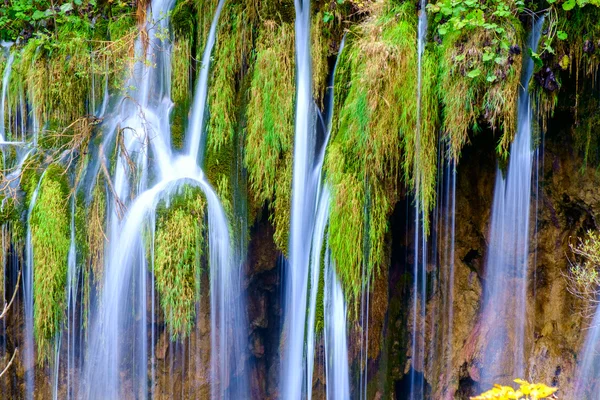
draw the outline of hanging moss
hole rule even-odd
[[[190,38],[181,38],[174,41],[172,50],[171,77],[171,96],[173,103],[173,110],[171,114],[171,136],[173,148],[182,149],[184,142],[184,135],[187,124],[188,115],[191,105],[191,93],[193,93],[191,82],[192,43]]]
[[[213,54],[213,59],[211,63],[211,73],[208,94],[208,105],[210,114],[207,131],[205,169],[210,180],[214,185],[228,215],[232,217],[233,192],[232,179],[235,167],[236,147],[238,143],[237,137],[240,133],[240,111],[242,107],[243,93],[241,89],[243,85],[242,79],[245,74],[246,60],[249,55],[251,42],[251,30],[246,13],[241,4],[228,3],[222,13],[217,34],[217,41]]]
[[[289,215],[291,199],[292,155],[294,129],[294,29],[292,25],[285,23],[278,24],[273,21],[264,21],[260,28],[255,50],[256,58],[253,66],[247,117],[248,124],[245,148],[246,152],[244,162],[248,169],[250,189],[256,203],[261,204],[268,201],[272,210],[271,218],[275,228],[275,244],[283,250],[287,249],[289,229]]]
[[[87,259],[93,273],[94,280],[98,289],[103,279],[104,257],[104,250],[107,240],[105,228],[106,212],[106,194],[103,179],[99,177],[95,185],[91,202],[88,209],[87,222],[86,237],[88,252],[88,258]]]
[[[191,330],[195,316],[196,303],[199,299],[199,289],[200,261],[202,254],[202,231],[204,216],[205,201],[199,189],[186,186],[168,203],[162,202],[157,209],[157,216],[154,249],[154,273],[156,285],[165,319],[173,340],[186,337]]]
[[[337,267],[338,274],[351,302],[359,295],[362,282],[362,266],[367,264],[367,274],[371,273],[385,262],[384,240],[387,229],[387,219],[397,196],[397,179],[403,163],[410,184],[414,172],[417,80],[416,42],[416,17],[409,4],[397,5],[393,3],[375,2],[371,7],[371,17],[361,25],[359,31],[348,35],[348,41],[339,62],[336,79],[336,100],[333,130],[325,161],[325,169],[332,186],[332,198],[329,233],[332,255]],[[362,254],[367,240],[368,259]],[[432,168],[420,164],[418,168]],[[428,122],[425,126],[436,125]]]
[[[31,234],[34,258],[34,331],[41,359],[48,354],[50,342],[59,331],[65,306],[65,293],[67,270],[67,260],[70,242],[70,223],[68,202],[69,194],[69,189],[64,169],[56,164],[52,164],[47,169],[39,188],[38,198],[32,211],[30,222],[31,226]]]
[[[450,156],[458,160],[462,147],[467,143],[470,130],[477,131],[480,119],[484,121],[493,129],[501,133],[497,149],[500,155],[505,156],[514,136],[516,125],[516,111],[522,62],[521,56],[523,45],[523,32],[518,18],[511,13],[506,17],[489,16],[493,22],[499,25],[500,31],[481,28],[453,33],[444,36],[442,43],[438,48],[440,52],[440,96],[443,107],[443,128],[450,144]],[[512,47],[503,44],[511,43]]]

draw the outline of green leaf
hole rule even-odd
[[[569,11],[573,9],[576,5],[576,0],[568,0],[564,2],[562,6],[565,11]]]
[[[46,16],[46,12],[38,10],[34,10],[36,11],[33,13],[31,18],[35,21],[37,21],[45,18]]]
[[[443,25],[438,26],[438,33],[443,36],[444,35],[448,33],[448,31],[446,26],[445,24]]]
[[[557,34],[558,39],[562,40],[566,40],[568,36],[566,32],[562,31],[558,31]]]
[[[61,5],[60,8],[61,13],[66,13],[73,10],[73,4],[71,3],[65,3]]]
[[[492,60],[494,58],[495,54],[491,52],[485,52],[483,55],[483,61],[486,62]]]
[[[543,66],[543,62],[538,53],[534,52],[530,49],[529,48],[529,53],[534,62],[537,67],[541,67]]]
[[[490,83],[496,81],[497,77],[496,75],[488,75],[486,79],[488,83],[489,81]]]
[[[455,57],[455,61],[461,61],[465,60],[466,57],[465,54],[460,54]]]
[[[470,78],[475,78],[481,75],[481,70],[478,68],[472,70],[466,75]]]
[[[327,11],[325,11],[323,15],[323,22],[326,23],[327,23],[333,20],[334,18],[333,14],[331,12]]]

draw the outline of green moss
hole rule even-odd
[[[56,164],[51,164],[46,171],[40,186],[38,197],[30,217],[32,243],[34,258],[34,330],[40,356],[43,358],[48,354],[50,342],[59,331],[65,306],[65,292],[67,269],[67,260],[70,242],[70,223],[68,202],[69,188],[64,169]]]
[[[196,303],[199,299],[199,289],[200,261],[202,254],[202,231],[204,215],[205,202],[199,189],[186,186],[181,192],[173,198],[170,204],[161,203],[157,211],[157,215],[154,251],[154,275],[161,306],[164,313],[166,322],[173,339],[186,337],[192,328],[195,315]]]
[[[185,130],[187,125],[188,115],[191,105],[191,93],[193,93],[191,84],[192,42],[190,38],[175,39],[173,44],[171,70],[171,97],[174,104],[171,116],[171,134],[172,144],[174,148],[181,149],[184,143]]]
[[[234,189],[232,185],[232,179],[235,169],[235,160],[238,143],[237,137],[240,132],[240,113],[243,95],[241,78],[244,74],[245,62],[250,50],[248,46],[251,42],[251,32],[247,19],[246,13],[238,3],[228,3],[223,11],[219,25],[217,42],[213,54],[210,82],[208,93],[208,105],[210,113],[210,118],[208,122],[207,135],[205,168],[208,178],[214,185],[228,215],[232,217],[232,209]]]
[[[91,202],[88,207],[87,216],[86,238],[87,244],[87,262],[93,274],[93,279],[98,289],[103,279],[104,257],[104,251],[107,240],[105,233],[106,207],[106,190],[104,184],[104,178],[98,177],[94,188]]]
[[[510,48],[500,46],[500,40],[523,47],[523,32],[520,21],[511,13],[509,17],[500,18],[494,17],[494,22],[500,25],[504,33],[479,28],[475,30],[446,35],[438,49],[440,53],[440,97],[443,107],[443,128],[450,144],[450,158],[459,159],[462,147],[468,142],[469,130],[478,130],[478,122],[483,121],[501,134],[497,150],[500,155],[505,156],[514,136],[516,125],[516,113],[521,67],[521,55],[511,53]],[[479,75],[472,77],[468,75],[473,71],[479,71]]]
[[[252,72],[249,103],[247,109],[247,131],[244,163],[248,169],[250,192],[257,204],[270,203],[271,219],[275,227],[275,244],[284,251],[288,248],[289,216],[291,199],[292,155],[294,128],[294,29],[292,25],[286,23],[278,24],[273,21],[264,21],[260,28],[255,51],[255,60]]]
[[[350,301],[356,300],[362,284],[362,266],[367,265],[369,275],[386,261],[384,248],[387,220],[397,197],[397,178],[403,163],[408,183],[415,187],[413,175],[421,176],[420,168],[426,169],[432,166],[415,165],[417,138],[415,134],[416,120],[417,68],[415,43],[416,39],[416,18],[409,5],[378,2],[372,5],[372,17],[362,24],[358,31],[349,36],[336,73],[335,113],[331,137],[325,160],[325,169],[332,186],[332,200],[330,214],[330,245],[340,279]],[[436,124],[433,122],[421,124],[426,127]]]

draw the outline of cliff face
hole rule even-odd
[[[452,322],[451,357],[445,356],[442,349],[448,344],[440,342],[439,332],[447,331],[449,322],[438,310],[443,303],[444,289],[433,289],[428,301],[425,333],[417,325],[418,335],[426,336],[425,365],[413,365],[411,358],[412,322],[406,312],[412,308],[411,265],[414,255],[413,234],[410,227],[411,214],[398,209],[407,207],[400,203],[392,219],[392,254],[390,270],[390,305],[386,335],[388,342],[388,356],[396,366],[388,369],[388,379],[394,382],[395,398],[405,398],[408,389],[407,380],[413,368],[424,375],[426,391],[433,398],[466,398],[488,388],[494,383],[509,384],[517,377],[502,375],[484,378],[483,352],[490,338],[495,335],[494,327],[482,322],[482,289],[486,275],[486,259],[489,249],[489,228],[497,161],[491,154],[492,141],[480,136],[475,137],[464,153],[458,169],[456,193],[456,208],[454,300],[454,312]],[[537,194],[532,197],[529,267],[526,314],[525,351],[526,373],[521,378],[558,386],[562,397],[568,398],[574,386],[578,358],[591,320],[584,317],[585,302],[569,293],[567,276],[573,255],[569,247],[591,229],[598,229],[597,219],[600,208],[599,177],[595,168],[582,169],[583,157],[574,147],[573,137],[575,124],[567,96],[549,123],[549,128],[543,140],[543,156],[539,162],[539,182]],[[448,268],[441,258],[449,244],[439,239],[437,256],[429,262],[437,265],[430,268]],[[519,315],[496,315],[495,323],[508,324]],[[440,233],[433,231],[432,236]]]

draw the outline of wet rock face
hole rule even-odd
[[[280,255],[273,241],[274,228],[266,220],[259,220],[252,229],[249,247],[246,274],[247,300],[249,327],[249,355],[248,366],[250,370],[250,390],[252,399],[269,399],[277,397],[279,380],[279,345],[282,323],[281,290],[282,264],[279,259]]]
[[[582,158],[571,148],[571,131],[560,129],[550,130],[546,138],[544,156],[540,169],[539,194],[532,199],[537,205],[531,209],[539,212],[531,216],[532,233],[529,277],[526,337],[527,346],[525,352],[527,369],[525,378],[558,386],[562,394],[568,394],[573,385],[576,368],[576,355],[584,342],[586,321],[578,313],[582,305],[568,292],[564,275],[568,269],[569,243],[588,229],[595,228],[600,212],[600,180],[592,169],[581,173]],[[453,374],[447,383],[440,384],[439,398],[467,398],[477,389],[486,389],[490,382],[482,382],[481,372],[487,367],[481,363],[486,338],[493,333],[493,327],[483,326],[480,321],[482,282],[485,278],[488,224],[491,207],[495,169],[495,163],[473,157],[465,156],[460,166],[457,192],[455,268],[455,303],[452,368]],[[510,383],[515,376],[498,376],[494,380],[499,383]],[[426,379],[433,381],[438,375],[432,371]]]

